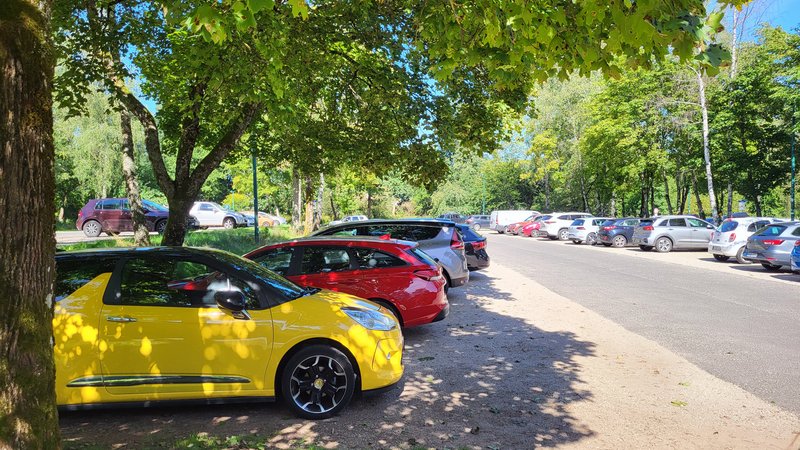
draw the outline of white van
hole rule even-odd
[[[528,216],[539,214],[537,211],[525,210],[500,210],[500,211],[491,211],[490,223],[489,227],[501,234],[505,232],[508,225],[525,220]]]

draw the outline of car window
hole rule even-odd
[[[289,247],[285,247],[263,252],[253,259],[266,268],[284,276],[288,274],[290,266],[293,249]]]
[[[113,272],[116,262],[114,259],[93,258],[92,260],[88,260],[56,261],[56,277],[54,285],[54,294],[56,303],[69,296],[82,287],[89,283],[101,274]]]
[[[690,218],[686,220],[688,221],[688,222],[691,227],[700,228],[706,228],[709,224],[701,220],[697,219]]]
[[[207,204],[201,204],[198,209],[200,211],[213,211],[214,209],[211,205]]]
[[[562,215],[557,217],[557,219],[562,220],[567,220],[572,219],[572,215],[568,215],[568,214],[566,215]]]
[[[787,227],[782,225],[769,225],[763,229],[757,234],[760,236],[780,236]]]
[[[684,218],[672,218],[674,219],[669,219],[669,221],[668,226],[675,227],[685,227],[687,226],[686,221]]]
[[[139,258],[127,261],[121,275],[119,304],[140,306],[191,307],[207,307],[216,305],[215,296],[216,292],[239,291],[245,296],[248,310],[260,306],[252,288],[244,282],[200,263],[172,258],[149,259]]]
[[[724,221],[720,227],[720,231],[723,232],[727,232],[734,231],[739,225],[740,224],[736,221]],[[748,228],[748,231],[754,231],[755,229],[755,223],[751,223]]]
[[[357,235],[357,228],[353,227],[351,228],[344,228],[334,231],[336,232],[330,233],[323,233],[325,234],[329,234],[335,236],[353,236]]]
[[[351,250],[358,269],[367,269],[393,267],[405,266],[407,264],[403,260],[392,255],[374,249],[366,248],[353,248]]]
[[[100,207],[104,210],[119,210],[120,208],[120,201],[115,199],[111,199],[113,200],[106,200],[102,201],[102,206]]]
[[[351,268],[349,254],[346,248],[304,247],[301,265],[301,273],[306,274],[336,272],[350,270]]]
[[[636,219],[628,219],[623,221],[623,225],[628,226],[634,226],[638,225],[639,221]]]
[[[579,226],[584,224],[584,220],[582,219],[575,219],[571,224],[571,226]]]
[[[127,211],[129,211],[130,210],[129,205],[129,203],[127,199],[121,201],[121,209]]]
[[[790,233],[794,236],[800,236],[800,227],[795,227],[793,231]]]
[[[376,236],[388,235],[394,239],[414,241],[421,241],[435,238],[441,231],[443,227],[435,226],[397,224],[382,224],[380,225],[372,225],[367,227],[367,235]]]

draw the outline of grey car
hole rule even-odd
[[[639,246],[642,251],[649,251],[654,248],[659,252],[665,253],[675,249],[707,249],[708,243],[712,238],[715,227],[710,223],[692,216],[684,215],[666,215],[652,218],[652,223],[644,223],[633,230],[632,243]]]
[[[438,219],[400,219],[394,220],[374,219],[365,221],[354,222],[327,227],[312,234],[314,236],[336,235],[345,236],[387,236],[396,239],[418,242],[421,249],[441,264],[447,281],[446,288],[462,286],[469,280],[469,273],[465,251],[464,241],[453,221]]]
[[[772,271],[777,271],[783,266],[790,267],[791,263],[791,253],[797,241],[800,240],[800,223],[794,222],[782,222],[768,225],[749,237],[742,255],[747,260],[759,263],[766,269]]]

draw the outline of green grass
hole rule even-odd
[[[281,227],[260,228],[260,237],[259,242],[255,242],[253,228],[242,228],[230,230],[216,230],[191,232],[187,234],[184,245],[195,247],[207,247],[225,250],[241,255],[260,247],[272,243],[280,242],[298,237],[288,226],[279,226]],[[132,237],[119,238],[60,245],[59,248],[68,251],[74,250],[117,247],[130,247],[135,246]],[[150,239],[153,246],[161,245],[161,236],[152,235]]]

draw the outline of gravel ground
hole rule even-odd
[[[442,322],[406,330],[405,376],[401,385],[387,393],[354,401],[340,416],[315,423],[294,418],[280,405],[269,404],[112,410],[61,414],[62,432],[67,448],[91,444],[104,448],[168,448],[176,439],[199,433],[220,436],[250,434],[268,437],[270,445],[277,448],[301,447],[313,444],[326,448],[460,448],[513,449],[541,447],[586,448],[717,448],[800,449],[800,418],[711,375],[655,343],[631,332],[495,262],[487,272],[474,274],[468,286],[450,291],[451,315]]]

